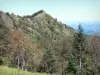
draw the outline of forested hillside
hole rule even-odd
[[[6,13],[2,11],[0,11],[0,65],[3,65],[14,68],[18,68],[20,70],[26,70],[32,72],[37,72],[50,74],[70,75],[99,75],[100,73],[100,62],[99,58],[100,44],[100,36],[93,36],[95,35],[89,36],[85,35],[80,23],[78,31],[76,31],[72,28],[68,26],[65,24],[63,24],[55,19],[44,11],[42,10],[41,10],[31,15],[21,16],[13,14]]]
[[[66,64],[66,60],[68,53],[69,55],[70,49],[69,51],[71,44],[70,46],[70,42],[74,33],[75,33],[74,29],[73,29],[70,27],[57,21],[57,19],[55,19],[48,14],[42,10],[39,11],[32,15],[27,15],[22,17],[17,15],[6,13],[5,13],[2,11],[0,11],[0,56],[1,54],[0,58],[1,64],[7,65],[7,66],[11,67],[15,67],[23,70],[27,70],[32,72],[36,72],[36,71],[40,72],[53,73],[58,72],[59,74],[62,70],[62,67],[60,66],[64,66],[65,68],[67,67],[63,65]],[[66,57],[61,56],[61,52],[62,54],[65,50],[65,52],[63,55]]]

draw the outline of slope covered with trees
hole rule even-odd
[[[100,74],[100,70],[99,66],[100,63],[99,58],[100,40],[100,36],[88,36],[84,35],[84,32],[80,24],[79,26],[79,30],[77,31],[70,27],[65,24],[63,24],[52,17],[44,11],[42,10],[41,10],[31,15],[21,16],[2,12],[1,10],[0,13],[0,65],[5,65],[9,67],[12,67],[33,72],[39,72],[51,74],[70,75],[98,75]]]
[[[23,17],[17,15],[17,16],[13,14],[5,13],[1,11],[0,12],[0,62],[1,62],[0,64],[6,65],[10,67],[15,67],[23,70],[27,70],[33,72],[38,72],[55,73],[59,73],[63,72],[63,70],[67,67],[63,65],[66,64],[67,60],[65,59],[67,58],[66,54],[68,55],[70,51],[71,50],[67,50],[70,49],[71,43],[68,41],[71,41],[72,37],[75,32],[72,28],[66,25],[59,22],[48,14],[42,10],[39,11],[32,15],[28,15]],[[64,42],[65,40],[66,42],[66,43]],[[63,54],[64,52],[64,56]],[[69,39],[66,39],[67,38]],[[67,45],[69,46],[66,46]]]

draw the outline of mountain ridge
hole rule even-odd
[[[1,12],[0,16],[1,14],[0,24],[4,24],[4,25],[8,26],[8,28],[12,29],[17,28],[21,28],[22,27],[26,28],[26,27],[27,25],[29,29],[31,32],[32,28],[32,27],[36,29],[37,30],[38,30],[40,25],[45,26],[41,23],[45,23],[46,26],[47,24],[49,28],[50,25],[53,26],[54,21],[56,25],[56,23],[60,25],[57,26],[62,26],[58,28],[64,27],[62,28],[67,28],[68,30],[72,28],[70,27],[69,27],[64,24],[62,24],[62,23],[57,21],[57,19],[55,19],[44,11],[42,10],[41,10],[37,12],[32,15],[27,15],[22,17],[18,15],[11,14],[2,12]],[[21,26],[25,24],[26,26]],[[30,26],[31,28],[29,28]]]
[[[59,55],[58,55],[61,51],[60,52],[60,47],[62,47],[62,42],[61,42],[63,39],[64,41],[72,39],[73,35],[74,35],[75,31],[74,29],[58,21],[48,14],[46,12],[42,11],[43,12],[39,12],[35,13],[35,16],[30,15],[22,16],[24,17],[17,15],[1,12],[0,15],[0,54],[3,56],[1,57],[7,60],[6,62],[5,60],[2,62],[8,63],[4,65],[9,65],[13,67],[17,67],[23,69],[23,66],[22,68],[24,61],[24,57],[27,64],[27,70],[30,71],[34,72],[33,70],[41,71],[45,72],[44,71],[40,69],[42,68],[45,60],[45,64],[47,64],[49,66],[48,62],[50,61],[45,59],[46,52],[48,56],[50,53],[50,56],[51,57],[47,58],[51,60],[52,57],[57,57],[57,59],[59,59]],[[19,65],[20,64],[19,66],[17,60],[18,61],[20,62]],[[61,65],[58,67],[61,68]],[[59,69],[58,68],[58,73],[59,71]],[[53,55],[51,54],[54,53]],[[29,66],[32,65],[34,66]],[[66,40],[64,40],[65,38]],[[62,51],[62,48],[61,49]],[[30,63],[27,63],[28,62]]]
[[[72,51],[76,48],[73,48],[73,44],[75,36],[73,35],[77,32],[74,29],[67,25],[60,22],[55,19],[50,15],[43,11],[36,12],[35,15],[27,15],[22,17],[22,16],[11,14],[3,12],[0,11],[0,56],[0,62],[1,66],[2,64],[7,66],[17,68],[22,70],[26,70],[32,72],[43,72],[52,74],[54,73],[61,74],[65,74],[68,69],[69,71],[69,68],[68,68],[70,60],[69,61],[70,56],[73,52]],[[87,72],[88,72],[88,70],[90,75],[93,74],[90,72],[99,70],[98,68],[100,60],[98,61],[100,50],[99,51],[100,36],[85,36],[86,40],[84,43],[85,48],[86,50],[84,54],[84,58],[86,58],[86,63],[85,63],[87,67],[86,68]],[[76,45],[78,44],[76,41],[74,44],[76,43]],[[96,57],[95,56],[98,54],[98,56]],[[77,40],[76,38],[75,40]],[[96,58],[96,60],[94,59]],[[94,66],[95,64],[95,68]],[[73,64],[73,61],[72,62]],[[92,62],[93,61],[95,62]]]

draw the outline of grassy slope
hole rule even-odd
[[[0,75],[46,75],[48,74],[38,73],[33,73],[25,71],[20,70],[13,68],[9,68],[5,66],[0,66]]]

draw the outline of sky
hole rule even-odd
[[[0,10],[5,11],[3,12],[8,12],[12,13],[13,12],[14,14],[23,16],[24,15],[30,15],[40,10],[44,10],[45,12],[49,14],[55,18],[56,18],[60,21],[64,22],[71,21],[100,21],[100,0],[0,0]]]

